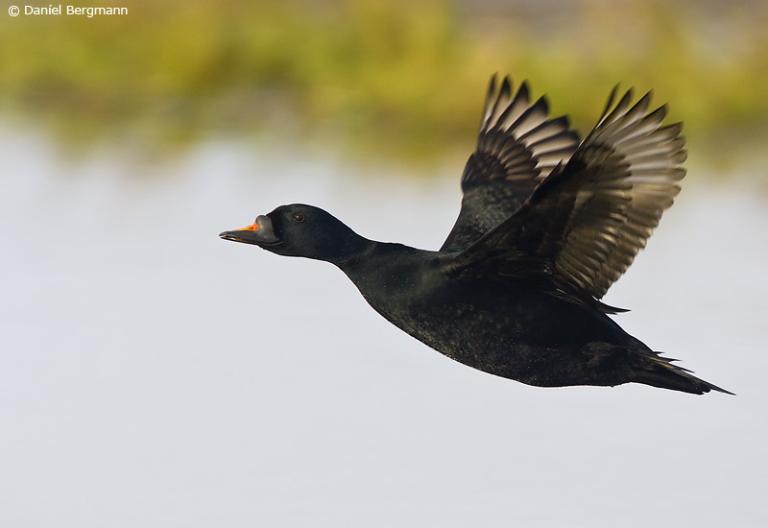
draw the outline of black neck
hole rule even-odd
[[[353,232],[345,240],[337,254],[325,260],[332,263],[344,271],[348,268],[352,267],[361,262],[374,251],[379,243],[375,241],[367,239]]]

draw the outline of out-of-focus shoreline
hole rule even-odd
[[[439,0],[418,3],[367,1],[352,2],[233,2],[201,2],[191,5],[174,1],[133,6],[128,16],[84,20],[55,17],[0,17],[0,115],[51,131],[63,145],[87,150],[98,144],[126,144],[141,151],[162,154],[193,146],[202,138],[221,135],[329,144],[344,156],[412,162],[442,158],[471,148],[488,75],[495,71],[511,73],[517,82],[529,78],[534,95],[548,94],[553,114],[569,114],[575,126],[584,134],[597,117],[612,86],[619,81],[642,92],[654,88],[656,103],[670,102],[670,120],[684,120],[691,147],[709,161],[727,167],[738,166],[768,138],[768,99],[761,88],[768,86],[768,35],[761,29],[768,20],[768,7],[762,2],[739,2],[726,9],[708,2],[547,2],[542,6],[529,2],[481,2],[479,7]]]

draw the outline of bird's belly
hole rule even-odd
[[[580,378],[587,359],[583,350],[589,343],[617,341],[620,337],[614,332],[610,322],[601,321],[605,316],[586,313],[581,307],[560,306],[557,301],[541,298],[504,299],[505,302],[489,302],[466,295],[410,302],[399,310],[387,311],[377,310],[393,324],[425,344],[458,362],[486,372],[536,385],[562,385],[564,380]]]
[[[387,318],[394,324],[423,343],[451,358],[462,363],[487,372],[499,373],[508,377],[525,365],[526,357],[542,347],[534,346],[525,339],[525,333],[520,321],[511,316],[495,317],[491,314],[476,311],[472,307],[460,306],[443,306],[439,309],[417,310],[404,316]]]

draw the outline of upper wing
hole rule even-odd
[[[451,267],[464,272],[474,270],[506,276],[537,274],[549,276],[557,287],[578,297],[600,299],[629,266],[680,189],[678,183],[686,173],[680,165],[686,157],[680,123],[661,127],[666,114],[665,105],[647,114],[651,96],[650,91],[631,107],[632,90],[628,91],[614,107],[615,88],[598,123],[562,170],[558,169],[542,182],[523,206],[507,220],[457,257]]]
[[[476,150],[467,161],[461,181],[463,196],[460,214],[441,251],[458,251],[464,249],[514,213],[530,195],[543,178],[550,174],[553,168],[571,156],[580,141],[578,135],[570,130],[567,117],[548,119],[548,104],[543,97],[531,104],[528,85],[524,81],[513,96],[510,78],[506,76],[498,87],[495,74],[489,84]]]

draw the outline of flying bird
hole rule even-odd
[[[666,105],[650,110],[651,91],[634,102],[632,88],[618,98],[618,87],[614,88],[596,125],[583,139],[571,129],[567,116],[550,118],[545,97],[532,101],[526,81],[515,90],[508,75],[500,83],[494,74],[488,88],[476,148],[467,161],[461,181],[463,195],[459,217],[438,252],[366,239],[319,207],[301,204],[283,205],[244,228],[220,233],[222,239],[256,245],[278,255],[305,257],[330,262],[343,271],[377,313],[418,340],[458,362],[489,373],[538,387],[603,386],[637,383],[689,393],[730,392],[702,380],[624,331],[609,315],[623,310],[600,302],[612,284],[626,271],[679,191],[686,154],[681,122],[664,125]]]

